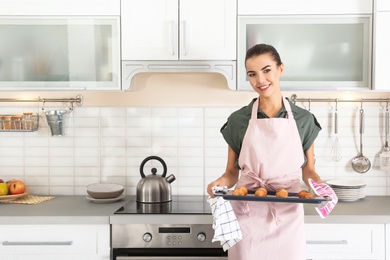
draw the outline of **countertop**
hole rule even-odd
[[[140,221],[145,223],[152,222],[161,222],[164,218],[164,214],[140,214],[120,216],[112,214],[125,204],[132,197],[128,196],[117,202],[106,204],[100,204],[91,202],[84,196],[55,196],[55,199],[37,204],[33,205],[15,204],[8,204],[0,203],[0,224],[101,224],[120,223],[128,221],[130,217],[133,223]],[[305,204],[305,223],[355,223],[390,224],[390,196],[370,196],[355,202],[339,202],[331,214],[325,219],[320,218],[314,208],[314,204]],[[191,216],[173,218],[175,223],[185,222],[190,220]],[[204,221],[211,223],[211,215],[199,216]]]

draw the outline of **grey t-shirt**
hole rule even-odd
[[[220,130],[225,140],[232,149],[239,155],[241,150],[243,140],[251,115],[253,103],[258,99],[254,98],[249,104],[234,112],[230,115],[227,121]],[[301,139],[303,151],[307,151],[311,146],[318,135],[321,127],[316,118],[311,112],[295,105],[289,101],[294,118],[296,122],[299,134]],[[287,113],[286,109],[283,107],[276,116],[278,118],[285,118]],[[258,109],[258,119],[269,117],[264,112]]]

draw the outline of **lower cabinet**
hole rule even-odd
[[[10,260],[20,260],[24,259],[35,260],[73,260],[77,259],[90,260],[110,260],[110,228],[108,224],[106,225],[0,225],[0,258]]]
[[[316,259],[326,260],[341,259],[343,260],[352,259],[356,260],[361,259],[369,260],[367,259],[386,260],[385,241],[385,224],[306,224],[305,227],[306,231],[307,251],[307,259],[317,260]]]
[[[386,260],[390,260],[390,224],[386,224]]]

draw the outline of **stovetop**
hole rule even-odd
[[[207,215],[211,214],[210,204],[207,201],[208,196],[197,196],[183,195],[181,196],[172,196],[172,202],[154,203],[138,203],[135,196],[131,198],[132,199],[113,214],[194,214]]]

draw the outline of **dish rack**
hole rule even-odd
[[[39,115],[37,114],[29,113],[25,113],[22,115],[0,115],[0,132],[33,132],[38,130],[39,124]]]

